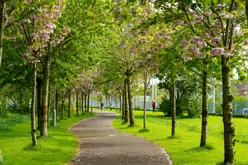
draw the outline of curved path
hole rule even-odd
[[[71,130],[78,138],[80,145],[78,157],[71,163],[74,165],[170,165],[172,164],[164,150],[160,148],[154,144],[145,140],[134,136],[119,132],[112,127],[112,120],[118,115],[114,113],[98,113],[98,117],[86,120],[72,127]]]

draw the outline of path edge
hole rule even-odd
[[[92,117],[80,120],[79,122],[75,123],[68,128],[67,130],[75,137],[76,137],[77,141],[77,147],[76,152],[77,152],[75,156],[74,155],[74,159],[79,156],[80,152],[79,154],[80,145],[79,140],[76,135],[76,134],[72,132],[71,128],[76,125],[84,121],[90,120],[95,118],[99,116],[96,115],[95,117]],[[72,162],[72,160],[70,160],[63,165],[73,165]]]
[[[164,148],[158,144],[157,145],[154,141],[147,139],[146,139],[142,137],[140,137],[136,135],[124,132],[121,131],[113,126],[113,121],[116,120],[117,117],[120,117],[120,115],[118,116],[116,116],[111,122],[112,127],[119,132],[124,134],[134,136],[138,138],[140,138],[150,143],[151,143],[157,147],[161,152],[161,153],[165,154],[166,157],[168,162],[171,164],[169,165],[173,165],[173,163],[171,159],[171,157],[168,153],[165,148]]]

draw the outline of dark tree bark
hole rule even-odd
[[[176,136],[176,87],[175,82],[173,82],[170,92],[170,97],[172,108],[172,135],[171,133],[172,137],[174,137]]]
[[[48,126],[50,124],[51,120],[51,108],[50,110],[51,104],[51,98],[50,89],[48,92],[48,107],[47,116],[47,120]],[[53,111],[52,110],[52,112],[53,112]]]
[[[37,77],[37,65],[35,62],[33,70],[33,84],[32,99],[32,109],[31,124],[32,140],[32,145],[35,146],[37,145],[36,130],[36,89],[37,91],[36,87],[37,83],[36,81]]]
[[[81,112],[82,110],[82,116],[84,112],[84,95],[82,90],[81,92],[81,109],[82,107]]]
[[[1,0],[0,5],[0,69],[2,64],[3,47],[3,43],[4,27],[4,21],[5,23],[4,18],[4,13],[5,1],[3,0]]]
[[[51,55],[49,54],[46,56],[45,57],[44,74],[43,80],[43,84],[42,101],[42,105],[40,125],[41,125],[40,132],[40,136],[48,136],[48,102],[49,84],[50,71]]]
[[[202,123],[201,138],[200,147],[205,147],[207,142],[208,123],[208,94],[207,79],[207,75],[208,71],[207,66],[208,68],[206,59],[204,59],[203,61],[204,71],[203,69],[202,82]]]
[[[85,102],[84,103],[85,107],[84,110],[85,108],[85,113],[87,113],[87,96],[86,94],[84,98]]]
[[[121,107],[122,105],[121,111],[122,109],[122,120],[124,120],[125,116],[125,102],[124,104],[125,95],[124,91],[125,91],[123,88],[122,93],[122,103]]]
[[[58,121],[58,116],[59,112],[58,114],[59,110],[58,111],[59,108],[58,104],[59,102],[59,97],[58,90],[56,90],[56,118]]]
[[[76,113],[78,117],[79,115],[79,91],[77,91],[76,94]]]
[[[147,72],[145,68],[144,73],[144,106],[143,104],[144,108],[144,115],[143,126],[145,130],[146,128],[146,98],[147,84]]]
[[[87,102],[87,106],[88,104],[87,109],[88,114],[90,111],[89,112],[90,106],[90,92],[88,95]]]
[[[230,68],[228,65],[229,58],[222,57],[222,77],[223,97],[223,113],[224,133],[224,143],[225,151],[224,156],[225,154],[224,163],[234,164],[234,156],[235,136],[235,128],[233,124],[232,117],[232,111],[233,111],[232,107],[232,103],[233,97],[231,93],[230,74]]]
[[[135,125],[134,115],[133,108],[133,96],[131,82],[131,77],[128,73],[127,77],[127,81],[128,95],[129,110],[129,114],[130,126],[131,127]]]
[[[71,117],[71,89],[69,89],[68,93],[69,91],[68,100],[68,117]]]
[[[127,79],[125,79],[124,86],[124,122],[127,123],[128,121],[128,115],[129,117],[128,112],[128,103],[127,98],[128,100],[127,93]]]
[[[61,120],[65,119],[64,118],[65,110],[65,95],[63,90],[62,93],[62,105],[61,116]]]
[[[38,123],[38,127],[37,127],[39,131],[40,127],[40,118],[41,108],[42,94],[42,80],[38,78],[37,79],[37,89],[38,87],[37,94],[37,109],[36,107],[37,111]]]

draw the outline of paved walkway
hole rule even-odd
[[[163,150],[152,143],[137,137],[120,132],[116,130],[112,127],[112,120],[116,117],[116,113],[99,113],[98,117],[83,121],[80,123],[72,127],[71,130],[78,137],[80,144],[79,154],[77,158],[73,161],[72,165],[171,165],[168,155]]]

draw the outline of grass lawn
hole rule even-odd
[[[78,143],[76,138],[68,129],[69,127],[83,119],[96,116],[94,114],[87,114],[83,116],[77,116],[79,117],[74,116],[65,120],[59,121],[56,128],[50,126],[49,131],[49,137],[43,138],[38,139],[38,147],[32,149],[28,146],[31,144],[31,127],[30,120],[27,120],[21,123],[17,124],[13,126],[5,127],[0,128],[0,148],[2,151],[4,161],[4,165],[60,165],[64,164],[69,161],[72,160],[77,153]],[[39,135],[39,132],[36,133]]]
[[[137,111],[135,113],[136,122],[136,126],[132,128],[128,128],[128,124],[122,124],[120,117],[116,119],[113,123],[114,127],[124,132],[132,134],[152,141],[166,149],[168,153],[169,153],[174,164],[179,165],[209,165],[222,164],[224,157],[223,129],[222,117],[212,116],[209,117],[209,125],[208,144],[206,149],[199,148],[200,141],[201,123],[201,118],[189,119],[183,118],[177,119],[176,138],[171,138],[171,119],[164,117],[163,113],[158,112],[154,115],[152,112],[148,112],[147,117],[147,127],[149,132],[140,131],[143,129],[143,112]],[[235,157],[236,161],[235,165],[248,165],[248,158],[247,154],[248,146],[248,119],[238,118],[234,118],[234,122],[236,129],[236,134],[237,142],[235,147],[236,153]]]

